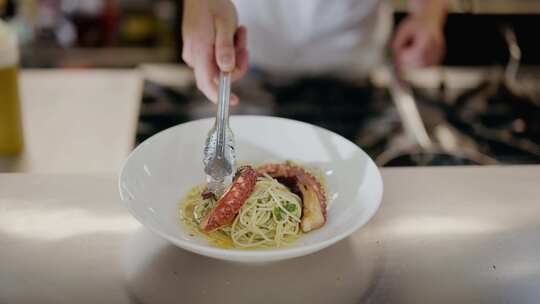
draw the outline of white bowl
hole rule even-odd
[[[255,163],[290,160],[299,161],[309,166],[317,166],[325,172],[331,201],[328,212],[328,221],[322,228],[305,234],[293,245],[284,248],[250,250],[216,248],[199,236],[192,237],[179,220],[178,203],[190,188],[204,180],[202,161],[204,140],[213,123],[214,119],[204,119],[181,124],[163,131],[146,140],[133,151],[125,162],[119,177],[119,189],[122,200],[134,217],[146,227],[179,247],[203,255],[220,259],[243,262],[267,262],[302,256],[325,248],[348,236],[368,222],[380,205],[383,187],[380,172],[368,155],[351,142],[341,136],[327,130],[306,123],[281,118],[261,116],[233,116],[230,121],[236,142],[237,159]]]

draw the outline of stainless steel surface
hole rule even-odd
[[[540,296],[540,166],[515,167],[477,167],[382,169],[385,191],[382,207],[369,223],[350,237],[319,253],[287,261],[262,265],[244,265],[219,261],[195,255],[174,247],[139,226],[119,203],[115,175],[0,175],[0,303],[214,303],[370,303],[537,303]]]
[[[411,87],[400,72],[389,60],[386,65],[388,72],[388,88],[403,127],[405,136],[394,141],[395,144],[376,157],[376,163],[382,167],[391,163],[395,163],[397,159],[409,157],[415,161],[416,165],[425,166],[442,161],[436,159],[445,157],[456,165],[466,162],[488,165],[497,164],[496,160],[480,152],[476,149],[471,149],[471,145],[462,145],[468,142],[453,129],[451,129],[448,123],[441,122],[434,128],[434,132],[438,141],[432,141],[424,123],[413,93]]]
[[[502,30],[506,42],[508,47],[509,53],[509,59],[504,72],[505,81],[512,85],[515,85],[520,64],[522,56],[521,49],[518,44],[515,32],[511,27],[505,26]]]
[[[389,64],[388,67],[390,71],[389,74],[390,75],[389,90],[395,105],[399,113],[405,130],[410,139],[415,141],[415,143],[425,150],[429,150],[432,148],[433,144],[428,134],[421,117],[413,95],[411,89],[401,77],[395,66]]]
[[[234,141],[232,132],[229,126],[229,111],[230,89],[231,82],[230,73],[221,72],[219,78],[219,85],[218,106],[215,124],[208,134],[204,149],[204,170],[207,177],[208,187],[209,191],[219,196],[221,196],[232,179],[235,167],[235,160]]]

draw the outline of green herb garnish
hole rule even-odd
[[[287,202],[288,203],[285,203],[284,207],[287,211],[291,212],[295,212],[297,207],[295,204]]]
[[[278,207],[274,207],[273,210],[273,214],[274,218],[278,221],[281,221],[283,218],[283,211]]]

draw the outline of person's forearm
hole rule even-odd
[[[448,9],[448,4],[447,0],[409,0],[408,3],[409,13],[421,17],[437,24],[437,25],[441,26],[445,23]]]

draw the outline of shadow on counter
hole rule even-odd
[[[217,301],[222,304],[233,303],[359,303],[369,299],[379,282],[382,271],[383,263],[379,254],[371,248],[365,248],[360,252],[351,244],[351,240],[347,239],[329,248],[310,255],[285,261],[263,264],[243,264],[212,259],[182,250],[155,236],[146,229],[142,228],[127,241],[124,257],[124,272],[127,292],[134,303],[209,303]]]

